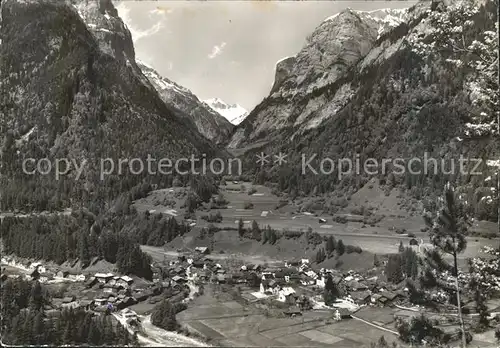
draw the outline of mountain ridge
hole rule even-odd
[[[133,46],[130,34],[106,33],[98,39],[83,21],[76,9],[67,2],[35,0],[29,1],[6,0],[2,2],[1,10],[0,81],[2,89],[10,92],[1,95],[2,124],[6,130],[2,135],[2,197],[2,203],[5,208],[32,206],[39,210],[55,210],[88,201],[93,209],[101,209],[119,194],[144,181],[159,183],[173,178],[147,175],[144,171],[137,175],[128,172],[122,175],[115,171],[104,180],[100,179],[99,159],[110,158],[114,160],[153,157],[174,159],[204,153],[210,158],[220,151],[163,102],[133,60]],[[36,159],[47,158],[53,162],[56,158],[68,158],[88,162],[79,180],[75,180],[74,170],[58,182],[48,175],[29,176],[22,173],[22,159],[31,157]],[[98,18],[103,15],[101,6],[108,6],[112,3],[104,0],[92,3],[88,10]],[[107,39],[119,36],[124,40],[113,41],[112,49],[105,47]],[[117,24],[122,20],[113,19],[121,31],[127,28]]]
[[[467,158],[498,158],[499,154],[492,139],[466,136],[476,115],[482,114],[478,103],[470,103],[471,91],[468,85],[477,78],[475,71],[465,66],[454,66],[455,62],[468,61],[475,58],[465,53],[447,51],[443,52],[425,48],[432,56],[421,55],[413,46],[428,35],[436,40],[452,31],[433,28],[444,18],[457,18],[453,11],[470,16],[468,22],[476,24],[479,29],[471,25],[465,27],[465,38],[470,45],[491,31],[496,21],[492,0],[475,4],[473,10],[461,11],[458,5],[421,1],[408,10],[405,20],[387,31],[380,33],[377,21],[366,21],[353,11],[346,10],[316,28],[298,54],[277,64],[275,83],[270,93],[235,130],[227,147],[235,153],[244,153],[243,158],[249,165],[260,152],[268,154],[287,153],[287,164],[281,167],[274,165],[251,168],[261,184],[266,181],[278,183],[278,189],[289,193],[305,195],[315,192],[321,195],[334,191],[347,197],[368,182],[372,175],[364,173],[337,178],[339,170],[336,166],[331,175],[305,175],[301,166],[301,156],[317,156],[313,163],[317,166],[322,158],[335,160],[360,156],[361,163],[368,158],[382,159],[422,157],[425,153],[447,161],[456,160],[460,154]],[[459,190],[467,191],[475,213],[493,220],[496,213],[473,194],[490,197],[493,188],[484,180],[495,172],[491,168],[485,168],[482,176],[457,175],[452,177],[442,172],[421,177],[407,172],[395,177],[390,170],[375,175],[389,187],[399,187],[412,199],[433,201],[447,180],[455,180]],[[451,61],[447,56],[453,53],[459,57]]]

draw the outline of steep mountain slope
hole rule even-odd
[[[271,181],[277,183],[280,190],[295,194],[330,194],[348,197],[376,175],[389,190],[396,186],[418,200],[436,195],[448,179],[454,182],[465,195],[471,211],[483,218],[496,219],[493,196],[496,170],[491,164],[500,157],[500,146],[496,145],[491,134],[472,135],[470,130],[480,126],[493,130],[494,101],[487,107],[481,100],[492,100],[493,96],[484,97],[475,90],[498,91],[498,84],[493,77],[487,83],[481,75],[488,69],[471,66],[484,59],[479,50],[497,41],[489,37],[495,34],[496,13],[494,0],[478,1],[468,9],[466,2],[438,2],[422,1],[406,12],[383,11],[364,13],[347,10],[326,20],[312,33],[303,49],[294,57],[290,57],[277,64],[275,83],[269,96],[263,100],[235,130],[228,147],[240,153],[245,151],[246,168],[253,168],[259,182]],[[286,153],[286,164],[279,166],[270,161],[267,166],[255,166],[255,155],[262,152],[269,154]],[[449,168],[453,159],[457,165],[460,155],[472,159],[481,159],[481,175],[471,174],[475,162],[468,161],[465,172]],[[412,171],[405,170],[408,160],[416,156],[421,160]],[[377,160],[376,171],[363,169],[364,162],[370,159]],[[422,171],[425,153],[438,161]],[[360,170],[345,168],[338,162],[347,158],[354,167],[360,162]],[[394,159],[401,159],[405,164],[402,172],[395,169]],[[454,46],[458,39],[468,47],[457,51]],[[477,121],[482,117],[489,117],[489,121]],[[310,163],[313,171],[303,163]],[[418,51],[421,46],[427,54]],[[319,170],[322,163],[324,171]]]
[[[213,98],[204,101],[210,108],[221,115],[231,123],[231,124],[236,125],[240,124],[246,117],[248,115],[248,111],[241,106],[237,104],[228,104],[218,98]]]
[[[199,132],[208,139],[218,143],[226,141],[233,128],[232,124],[226,119],[198,99],[191,91],[160,75],[151,67],[138,60],[138,64],[143,73],[158,92],[160,96],[165,103],[182,111],[181,115],[194,123]]]
[[[118,171],[118,159],[139,158],[144,164],[147,157],[176,159],[204,152],[210,157],[216,153],[211,144],[189,124],[178,117],[178,111],[166,106],[135,63],[133,44],[129,33],[109,0],[91,1],[72,1],[72,5],[59,1],[27,0],[9,0],[1,2],[0,55],[1,110],[2,174],[2,209],[20,208],[55,209],[77,204],[92,205],[97,209],[104,207],[108,201],[145,180],[156,183],[172,180],[171,175],[148,175],[146,168],[137,174],[131,173],[128,162],[121,163],[122,173]],[[54,158],[64,158],[85,164],[81,175],[76,181],[77,170],[73,167],[65,179],[54,180],[54,168],[46,175],[23,175],[22,160],[28,158],[40,159],[47,157],[54,165]],[[101,159],[112,158],[115,162],[114,172],[101,181]],[[89,21],[87,27],[80,15]],[[139,172],[141,167],[135,166],[134,172]]]
[[[241,143],[250,142],[258,138],[259,134],[293,125],[297,126],[314,127],[318,125],[324,116],[314,117],[313,113],[319,106],[316,100],[297,109],[314,91],[338,80],[352,67],[374,47],[378,37],[392,27],[402,22],[406,14],[406,10],[381,10],[368,13],[347,9],[336,15],[326,19],[307,39],[304,48],[295,56],[277,62],[275,83],[268,98],[256,108],[239,128],[230,143],[230,147],[238,147]],[[330,113],[344,106],[355,90],[346,84],[336,92],[335,100],[331,101]],[[286,99],[286,103],[280,102]]]

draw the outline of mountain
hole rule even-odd
[[[0,136],[2,159],[2,209],[33,207],[38,210],[60,209],[69,206],[83,204],[97,210],[104,208],[110,200],[142,183],[167,183],[173,179],[171,175],[153,175],[125,161],[134,159],[145,164],[148,155],[155,159],[166,158],[173,160],[205,153],[209,158],[217,153],[213,145],[182,117],[181,112],[165,104],[136,63],[131,35],[110,0],[88,1],[7,0],[1,2],[0,84],[3,92],[0,97],[3,130]],[[58,157],[85,164],[77,181],[78,171],[72,168],[67,176],[54,180],[54,168],[45,175],[23,175],[22,163],[25,158],[46,159],[53,165]],[[116,166],[111,174],[103,177],[102,159],[112,159]],[[119,166],[118,159],[126,160]]]
[[[271,93],[250,115],[236,132],[230,143],[229,147],[238,147],[240,143],[247,143],[258,137],[260,133],[283,128],[291,124],[307,128],[316,126],[327,116],[314,114],[318,105],[314,104],[300,104],[316,90],[338,81],[351,68],[374,47],[380,35],[403,21],[406,15],[406,10],[381,10],[369,12],[354,11],[350,9],[346,9],[322,22],[306,40],[305,46],[293,57],[288,57],[277,62],[275,80]],[[349,98],[353,91],[348,83],[337,91],[337,97],[330,102],[330,109],[328,115],[333,110],[341,108]]]
[[[180,115],[194,123],[198,131],[208,139],[216,143],[220,143],[227,140],[234,126],[227,120],[198,99],[191,91],[160,75],[151,67],[140,61],[136,61],[143,73],[158,92],[163,101],[167,104],[181,111]]]
[[[304,46],[295,56],[286,58],[277,63],[274,84],[269,95],[249,113],[247,118],[235,130],[227,146],[235,153],[245,153],[242,158],[260,182],[276,182],[279,189],[293,196],[315,194],[326,196],[333,191],[337,197],[348,198],[376,176],[388,192],[397,187],[418,210],[435,198],[448,180],[452,181],[466,197],[470,211],[482,218],[496,220],[492,200],[496,173],[491,164],[500,154],[493,140],[499,96],[492,92],[498,89],[498,73],[493,52],[497,52],[496,8],[494,0],[476,0],[471,3],[466,1],[421,1],[408,10],[385,10],[362,12],[348,9],[325,20],[309,35]],[[482,159],[481,175],[471,175],[472,160],[468,162],[467,173],[449,172],[450,161],[457,163],[459,156],[470,159]],[[270,154],[286,153],[286,164],[280,166],[271,162],[265,166],[255,166],[255,155],[262,153]],[[358,174],[339,162],[346,159],[352,164],[373,160],[378,162],[377,172],[373,174],[362,168]],[[408,165],[411,158],[420,158],[419,171],[404,170],[398,174],[391,160],[400,159]],[[424,154],[438,161],[422,173]],[[316,172],[304,166],[307,161]],[[318,174],[320,165],[326,170]]]
[[[208,105],[211,109],[215,111],[226,119],[235,126],[239,124],[248,116],[248,111],[241,106],[237,104],[228,104],[218,98],[214,98],[203,101]]]

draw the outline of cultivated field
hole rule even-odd
[[[210,289],[206,287],[206,292],[191,303],[188,309],[178,314],[177,318],[187,329],[205,337],[214,345],[231,346],[302,346],[352,348],[368,345],[372,342],[377,341],[383,334],[389,343],[397,339],[394,334],[354,319],[335,322],[330,311],[314,311],[304,312],[302,316],[292,318],[271,316],[266,315],[266,310],[245,302],[240,299],[214,295]]]

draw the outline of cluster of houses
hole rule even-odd
[[[373,277],[367,279],[362,276],[351,271],[342,274],[339,270],[324,269],[316,270],[310,267],[308,260],[302,260],[293,262],[285,262],[285,269],[265,269],[260,273],[261,277],[260,293],[275,296],[278,301],[293,304],[297,303],[300,298],[293,287],[295,285],[302,289],[308,294],[321,294],[329,277],[338,290],[340,295],[358,306],[373,304],[371,305],[388,306],[403,302],[406,298],[405,283],[394,285],[379,281],[377,277]]]
[[[406,296],[404,283],[397,285],[387,284],[380,281],[375,277],[368,279],[352,271],[344,273],[337,270],[321,269],[317,270],[312,267],[307,259],[285,262],[284,267],[267,267],[257,264],[248,264],[240,266],[239,269],[223,267],[209,257],[206,248],[197,248],[195,256],[179,256],[177,260],[162,269],[158,266],[156,272],[155,281],[165,283],[165,279],[169,279],[171,287],[182,286],[190,280],[220,284],[247,284],[251,287],[258,287],[259,291],[251,294],[258,300],[272,296],[276,300],[290,305],[292,312],[287,314],[295,315],[311,298],[316,298],[322,293],[328,278],[331,277],[342,297],[358,306],[371,305],[388,306],[404,302]]]
[[[50,270],[44,265],[40,262],[20,261],[13,257],[1,257],[2,264],[8,265],[22,270],[25,272],[24,278],[28,280],[37,280],[43,283],[62,282],[66,281],[77,282],[82,282],[86,279],[85,275],[67,271],[60,270],[58,271]],[[19,275],[13,275],[13,277],[17,277]]]

